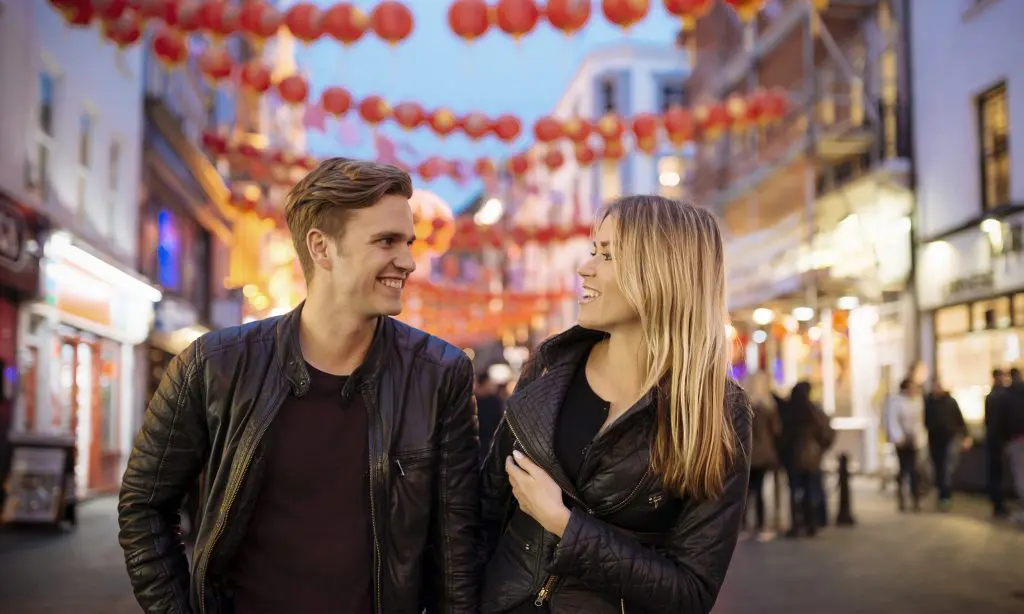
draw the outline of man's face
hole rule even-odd
[[[406,280],[416,267],[410,248],[415,237],[413,218],[408,199],[399,195],[387,195],[373,206],[353,211],[340,240],[310,236],[310,249],[317,265],[313,284],[322,284],[332,297],[332,302],[343,305],[346,311],[369,318],[385,315],[398,315],[402,309],[401,296]]]

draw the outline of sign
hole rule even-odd
[[[45,265],[48,298],[62,313],[105,326],[111,326],[115,323],[112,311],[113,290],[108,283],[66,261],[50,262]]]
[[[16,446],[13,452],[8,491],[3,511],[3,522],[8,523],[56,523],[61,519],[67,485],[69,450],[63,447]]]
[[[0,264],[15,270],[22,266],[26,249],[26,243],[28,239],[28,232],[26,220],[20,212],[6,200],[0,199]]]
[[[946,285],[945,294],[948,301],[954,301],[958,296],[967,295],[973,295],[979,293],[989,293],[994,289],[995,285],[994,274],[990,271],[988,271],[952,280]]]

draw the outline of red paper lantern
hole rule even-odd
[[[200,17],[200,4],[191,0],[182,0],[177,6],[175,22],[176,26],[182,31],[187,33],[191,33],[199,30],[201,26]]]
[[[363,11],[347,2],[340,2],[333,5],[322,14],[321,26],[324,32],[344,45],[349,45],[359,40],[365,33],[369,26],[369,19]]]
[[[293,74],[284,78],[278,83],[277,88],[279,94],[282,100],[289,104],[294,105],[305,103],[308,97],[309,91],[309,85],[305,78],[297,74]]]
[[[259,94],[263,94],[268,91],[271,85],[271,71],[258,60],[252,60],[243,67],[240,76],[241,86],[248,91]]]
[[[584,142],[576,143],[574,152],[577,163],[582,167],[590,166],[596,158],[596,152]]]
[[[632,131],[637,140],[652,139],[656,137],[659,125],[658,117],[649,113],[641,113],[633,118],[632,123]]]
[[[534,0],[499,0],[495,8],[497,25],[502,31],[518,40],[535,29],[540,17],[540,11]]]
[[[543,159],[544,164],[550,171],[554,171],[561,167],[565,161],[564,155],[559,148],[549,148]]]
[[[493,122],[492,129],[496,136],[504,142],[512,142],[521,134],[521,124],[518,119],[512,115],[505,114],[500,116]]]
[[[379,96],[373,95],[365,98],[359,103],[359,113],[363,120],[372,125],[379,124],[388,118],[391,113],[391,108],[385,100]]]
[[[406,39],[412,33],[414,26],[413,15],[405,5],[395,0],[385,0],[376,5],[372,12],[370,20],[372,29],[381,39],[387,41],[390,45],[395,45]]]
[[[444,161],[435,156],[431,156],[419,165],[416,170],[417,174],[425,181],[432,181],[444,173],[446,169]]]
[[[750,124],[760,124],[764,115],[767,92],[759,88],[748,94],[746,101],[746,114],[745,121]]]
[[[586,141],[593,131],[593,127],[589,121],[575,117],[571,117],[562,123],[562,128],[565,136],[577,143]]]
[[[608,21],[624,29],[628,29],[646,17],[650,9],[649,0],[602,0],[602,12]]]
[[[473,140],[478,140],[487,134],[490,130],[490,121],[488,117],[482,113],[478,112],[472,112],[462,118],[460,122],[463,131],[467,136]]]
[[[440,108],[431,113],[428,119],[431,127],[435,133],[442,137],[446,136],[458,127],[458,121],[455,115],[449,110],[444,108]]]
[[[124,49],[136,43],[141,39],[143,26],[141,17],[136,11],[128,11],[123,13],[117,19],[104,21],[102,25],[103,36],[120,48]]]
[[[530,166],[529,160],[525,154],[516,154],[509,159],[507,163],[507,170],[514,176],[519,177],[525,174],[529,170]]]
[[[97,16],[95,8],[92,2],[88,0],[84,1],[80,0],[50,0],[50,4],[59,11],[67,24],[72,27],[88,27]]]
[[[455,0],[450,6],[448,12],[448,21],[451,31],[467,42],[471,42],[484,35],[488,30],[491,24],[490,17],[490,10],[485,0]]]
[[[177,0],[136,0],[135,6],[144,22],[151,20],[160,21],[172,26],[176,24],[177,10]]]
[[[230,55],[226,49],[222,47],[209,47],[198,57],[198,65],[201,72],[211,83],[215,84],[231,76],[233,68],[233,61]]]
[[[94,12],[94,19],[105,21],[116,21],[124,15],[129,5],[127,0],[91,0],[91,4]]]
[[[715,104],[701,105],[694,110],[694,117],[698,127],[706,139],[714,140],[721,136],[722,132],[728,127],[729,117],[724,105],[719,103],[713,103]]]
[[[732,7],[743,22],[749,22],[756,16],[763,6],[765,0],[726,0],[724,1]]]
[[[319,8],[309,2],[301,2],[292,6],[287,12],[284,18],[284,23],[295,38],[307,44],[317,40],[323,33],[323,16]]]
[[[394,108],[393,115],[397,123],[405,130],[410,130],[419,127],[425,120],[425,113],[422,107],[418,104],[414,102],[402,102]]]
[[[694,124],[693,119],[690,113],[686,108],[676,105],[674,105],[667,110],[663,117],[663,122],[668,139],[675,147],[680,147],[691,139],[694,131]]]
[[[483,157],[484,158],[479,158],[474,162],[473,171],[478,177],[488,177],[494,174],[496,169],[493,161],[489,158]]]
[[[214,158],[223,157],[227,152],[227,141],[225,137],[212,131],[205,131],[201,137],[203,146],[210,154]]]
[[[778,121],[784,117],[788,110],[789,104],[788,95],[780,88],[776,87],[764,93],[763,108],[764,106],[762,122],[767,123]]]
[[[188,50],[184,33],[174,28],[165,25],[155,35],[152,42],[152,51],[157,60],[166,68],[171,69],[179,67],[185,63],[188,58]]]
[[[658,146],[658,141],[656,137],[652,136],[644,136],[636,139],[636,148],[640,151],[648,155],[652,155],[657,152]]]
[[[199,27],[215,37],[228,36],[236,32],[239,26],[238,20],[239,16],[236,8],[224,0],[206,0],[200,5],[198,15]]]
[[[564,134],[561,123],[551,117],[542,117],[534,124],[534,136],[539,142],[548,143],[560,139]]]
[[[625,149],[622,142],[619,140],[611,140],[604,142],[601,157],[605,162],[616,162],[622,159],[625,155]]]
[[[591,15],[591,5],[590,0],[548,0],[545,12],[547,19],[551,25],[565,34],[570,35],[578,31],[588,22]]]
[[[239,25],[241,30],[257,41],[262,41],[276,34],[284,19],[280,12],[270,5],[262,2],[244,2],[240,10],[239,17]]]
[[[597,123],[596,130],[601,137],[606,140],[616,140],[622,137],[625,131],[625,127],[621,118],[616,113],[606,113]]]
[[[340,117],[346,114],[352,106],[352,99],[351,95],[346,89],[336,86],[325,88],[321,95],[321,106],[327,113],[336,117]]]
[[[748,123],[747,106],[747,101],[744,95],[737,93],[733,93],[727,99],[724,106],[728,117],[728,124],[735,130],[740,130],[745,129]]]
[[[714,7],[715,0],[663,0],[664,6],[668,13],[681,19],[684,32],[692,32],[696,25],[697,20],[707,15],[710,10]]]

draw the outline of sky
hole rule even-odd
[[[601,12],[599,0],[594,0],[590,23],[572,37],[567,37],[542,20],[533,32],[518,42],[493,27],[486,35],[469,45],[448,30],[447,11],[451,0],[405,0],[415,19],[414,31],[407,40],[393,48],[370,33],[347,49],[329,36],[297,50],[297,62],[310,81],[310,100],[318,100],[321,91],[332,84],[347,88],[357,100],[372,94],[380,95],[393,105],[403,100],[415,101],[427,109],[445,106],[458,115],[477,110],[494,117],[503,113],[516,114],[524,126],[523,134],[515,144],[507,145],[490,136],[475,142],[455,133],[439,140],[428,127],[407,132],[391,122],[378,128],[381,134],[400,143],[406,143],[416,152],[399,155],[404,161],[415,164],[433,154],[448,159],[475,159],[482,156],[504,157],[531,142],[533,120],[551,112],[585,56],[591,51],[626,41],[671,45],[680,22],[666,13],[660,0],[650,0],[651,9],[646,19],[626,32],[608,23]],[[325,133],[310,129],[307,142],[310,152],[315,156],[344,155],[371,159],[375,153],[371,129],[357,120],[359,141],[340,142],[337,125],[331,119]],[[443,197],[457,213],[483,188],[478,180],[461,186],[446,178],[420,185]],[[377,0],[357,0],[353,2],[369,14]],[[330,6],[335,0],[314,0],[321,7]],[[291,1],[280,2],[282,8],[292,5]]]

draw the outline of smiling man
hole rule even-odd
[[[287,220],[308,286],[307,300],[290,314],[206,335],[176,357],[149,406],[124,476],[119,507],[120,539],[137,599],[146,612],[253,614],[258,612],[349,613],[476,613],[479,571],[475,545],[479,506],[475,490],[479,447],[471,365],[463,352],[441,340],[391,319],[401,311],[402,290],[415,265],[410,248],[414,240],[410,175],[393,166],[335,158],[324,161],[293,188],[287,200]],[[201,520],[191,570],[177,532],[179,503],[202,473],[204,486]]]

